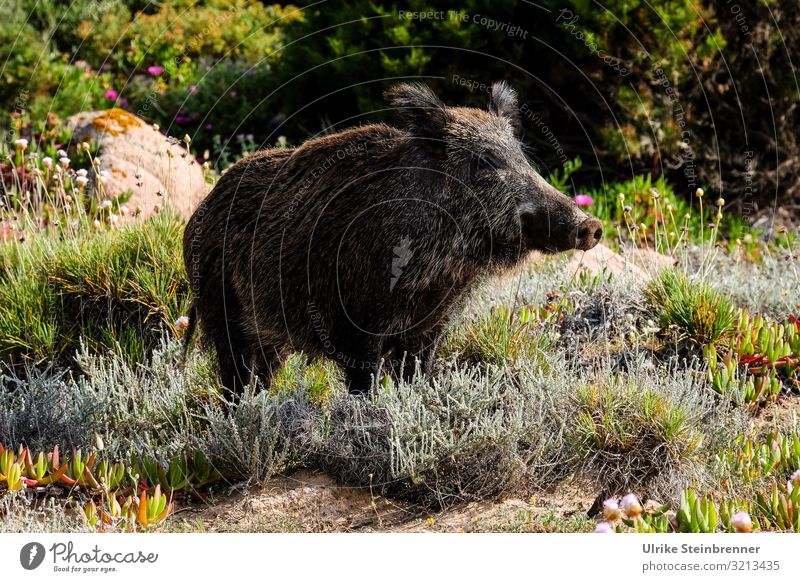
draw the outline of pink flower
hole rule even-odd
[[[588,206],[593,204],[593,200],[590,196],[583,194],[579,194],[575,196],[575,201],[577,205],[582,207],[584,206]]]
[[[151,66],[147,68],[147,72],[152,76],[157,76],[161,74],[164,70],[164,66]]]
[[[111,89],[105,92],[105,98],[112,101],[117,99],[118,98],[118,94],[115,90]]]
[[[190,93],[192,94],[196,94],[198,90],[196,85],[190,85],[189,90]]]
[[[753,524],[750,515],[746,512],[738,512],[731,517],[730,522],[731,526],[739,533],[751,533],[753,530]]]
[[[614,521],[620,518],[621,512],[618,503],[617,499],[607,499],[603,504],[603,514],[604,518],[608,521]]]
[[[189,317],[185,316],[180,316],[175,323],[176,330],[180,333],[182,333],[188,330],[190,322]]]
[[[642,507],[636,495],[632,493],[630,493],[622,498],[620,505],[622,509],[627,517],[633,519],[641,515],[642,511]]]
[[[606,522],[599,522],[596,526],[594,533],[614,533],[613,527],[610,523]]]

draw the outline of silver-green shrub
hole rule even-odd
[[[39,369],[32,366],[27,366],[16,373],[9,372],[0,376],[0,443],[14,448],[21,443],[38,450],[49,449],[56,445],[68,448],[85,446],[90,440],[94,431],[99,428],[98,417],[100,406],[94,396],[83,391],[63,372],[58,372],[51,368]]]

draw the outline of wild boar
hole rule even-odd
[[[415,372],[415,364],[428,373],[446,324],[477,283],[521,263],[534,249],[546,253],[593,248],[602,236],[601,222],[580,210],[572,200],[548,184],[529,163],[519,139],[518,99],[506,83],[493,84],[488,110],[446,106],[426,85],[406,83],[392,87],[385,94],[400,119],[400,127],[374,123],[309,140],[296,148],[263,150],[238,162],[225,173],[188,222],[184,237],[184,257],[193,295],[188,345],[196,322],[216,349],[222,385],[236,395],[254,375],[266,386],[289,352],[302,351],[308,358],[329,357],[341,364],[351,393],[367,392],[382,361],[396,370],[400,361],[405,376]]]

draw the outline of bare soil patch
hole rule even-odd
[[[325,474],[303,470],[273,478],[261,485],[233,489],[202,502],[185,507],[174,516],[173,526],[181,531],[236,532],[424,532],[531,531],[563,531],[580,527],[597,494],[589,484],[566,480],[551,490],[537,494],[516,493],[500,499],[460,504],[437,512],[409,503],[371,494],[370,488],[357,488],[340,485]]]

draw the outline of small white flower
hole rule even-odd
[[[603,504],[603,516],[606,521],[613,522],[621,517],[621,513],[617,499],[607,499]]]
[[[42,160],[42,164],[47,168],[51,168],[53,164],[53,161],[51,157],[44,157]]]
[[[81,145],[81,147],[83,151],[87,152],[90,150],[90,146],[88,142],[83,142]]]
[[[753,531],[753,524],[750,515],[746,512],[738,512],[731,517],[731,526],[739,533],[749,533]]]
[[[188,328],[190,322],[188,316],[180,316],[175,323],[176,330],[180,333],[184,333]]]
[[[79,169],[76,171],[76,175],[80,177],[85,177],[88,175],[88,171],[84,169]]]
[[[96,218],[93,222],[93,225],[94,229],[99,229],[102,227],[102,223],[98,220]]]
[[[799,469],[793,473],[790,477],[790,480],[799,485],[800,485],[800,469]]]
[[[77,176],[75,180],[79,187],[83,188],[87,185],[89,181],[87,177],[85,176],[79,176],[81,175]]]
[[[109,178],[109,172],[106,170],[101,170],[98,175],[98,179],[101,183],[105,184],[106,183],[108,178]]]
[[[613,529],[612,525],[606,522],[599,522],[596,526],[594,533],[614,533],[614,529]]]
[[[101,204],[101,208],[105,210],[106,209],[110,209],[112,206],[112,202],[109,200],[103,200],[103,201]]]
[[[122,216],[126,216],[129,212],[129,208],[125,205],[122,205],[120,208],[120,213]]]
[[[632,519],[638,517],[642,512],[642,507],[636,495],[632,493],[630,493],[621,499],[621,506],[627,517]]]
[[[15,141],[16,146],[20,149],[24,151],[27,147],[29,143],[27,139],[21,138]]]
[[[61,157],[59,160],[60,165],[64,168],[68,168],[70,163],[70,159],[67,157]]]
[[[704,190],[701,188],[697,188],[696,192],[695,193],[698,198],[702,198],[704,195]]]
[[[60,148],[57,152],[57,156],[60,158],[67,157],[67,153],[65,150],[61,149]]]
[[[108,219],[109,223],[113,226],[117,225],[117,224],[119,220],[119,216],[113,213],[109,215]]]

